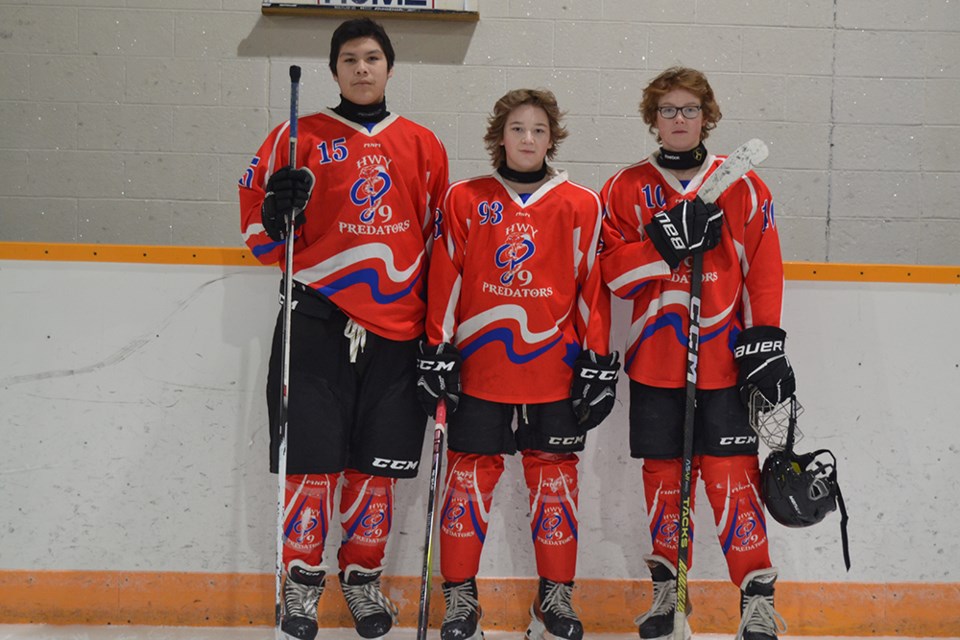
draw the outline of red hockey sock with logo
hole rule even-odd
[[[524,476],[530,494],[531,526],[538,576],[557,582],[570,582],[575,578],[578,541],[578,457],[574,454],[561,454],[533,451],[523,451]]]
[[[444,492],[440,512],[440,568],[444,579],[449,582],[462,582],[477,575],[482,550],[489,523],[489,516],[494,490],[504,469],[503,456],[472,454],[448,451],[448,467]]]
[[[342,572],[350,565],[356,565],[365,569],[378,569],[383,566],[386,545],[392,522],[395,479],[371,475],[347,468],[344,472],[344,484],[341,491],[340,512],[343,531],[341,545],[338,555],[339,566]]]
[[[740,586],[746,575],[752,571],[769,568],[770,564],[765,516],[760,496],[760,473],[758,457],[753,455],[723,457],[702,456],[701,471],[707,494],[713,510],[720,543],[727,562],[730,576],[735,585]]]
[[[654,459],[646,458],[643,465],[643,478],[646,506],[654,554],[667,559],[676,567],[677,563],[680,522],[680,485],[682,466],[682,459]],[[690,540],[687,564],[688,571],[693,565],[694,527],[693,522],[699,457],[694,457],[691,480],[690,519]]]
[[[288,573],[292,562],[296,562],[309,570],[317,570],[321,567],[325,541],[333,514],[333,501],[337,480],[337,474],[311,474],[307,475],[287,475],[285,479],[284,533],[283,564]]]

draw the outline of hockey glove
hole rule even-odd
[[[308,168],[292,169],[288,166],[284,166],[271,175],[267,183],[267,192],[261,208],[261,217],[264,228],[270,238],[277,242],[285,240],[288,225],[287,219],[295,208],[297,213],[294,223],[295,229],[304,223],[304,209],[310,197],[315,180],[313,173]]]
[[[581,352],[574,364],[574,376],[571,389],[571,398],[574,412],[581,430],[585,432],[599,425],[613,409],[616,397],[616,389],[620,364],[618,360],[619,354],[615,351],[607,356],[600,356],[588,349]]]
[[[737,337],[734,356],[739,366],[738,384],[741,398],[745,405],[749,405],[750,394],[755,390],[774,406],[794,395],[796,388],[794,373],[784,351],[786,334],[782,329],[772,326],[756,326],[742,331]]]
[[[460,371],[462,361],[458,349],[452,344],[446,342],[433,347],[421,340],[417,362],[419,375],[417,386],[418,398],[428,416],[434,416],[438,400],[445,399],[448,415],[456,410],[461,392]]]
[[[684,200],[669,210],[655,213],[651,222],[644,227],[654,246],[671,269],[675,269],[685,257],[711,249],[719,244],[722,230],[722,211],[713,203],[705,203],[698,197],[691,201]]]

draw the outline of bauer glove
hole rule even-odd
[[[772,405],[776,405],[784,401],[795,393],[796,387],[794,372],[784,352],[786,334],[784,330],[773,326],[757,326],[741,331],[737,338],[734,351],[734,356],[739,366],[738,385],[742,401],[748,406],[750,396],[755,389]]]
[[[571,388],[571,400],[579,428],[585,432],[599,425],[613,409],[616,397],[616,389],[620,364],[618,360],[619,355],[616,351],[606,356],[599,356],[593,350],[585,349],[579,354],[574,364],[574,376]]]
[[[419,354],[417,358],[417,367],[419,375],[417,386],[418,398],[428,416],[435,416],[437,404],[440,399],[445,400],[448,413],[453,413],[457,408],[461,391],[460,372],[462,360],[457,348],[452,343],[442,343],[434,347],[421,340],[419,347]]]
[[[297,212],[294,222],[294,229],[299,228],[305,220],[304,209],[310,197],[315,180],[313,173],[308,168],[292,169],[288,166],[284,166],[271,175],[267,183],[267,191],[261,209],[261,217],[264,228],[270,238],[277,242],[285,240],[288,226],[287,219],[296,208]]]
[[[651,221],[644,228],[658,252],[671,269],[675,269],[686,256],[710,250],[719,244],[722,230],[722,212],[714,203],[706,203],[698,197],[693,200],[684,200],[669,210],[656,213]]]

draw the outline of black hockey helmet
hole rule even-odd
[[[806,527],[818,523],[837,508],[836,459],[827,449],[805,454],[797,454],[789,450],[772,451],[765,461],[761,473],[761,491],[768,513],[780,524],[790,527]],[[821,458],[828,455],[831,462],[823,462]]]
[[[761,470],[761,495],[767,511],[778,523],[788,527],[807,527],[818,523],[839,507],[841,518],[841,536],[845,566],[850,570],[849,545],[847,530],[848,518],[841,491],[837,482],[836,459],[830,450],[823,449],[799,455],[792,449],[798,437],[797,418],[802,409],[794,395],[785,403],[788,407],[764,407],[756,412],[751,404],[751,425],[772,449]],[[782,415],[786,416],[786,430],[779,429],[784,420],[775,419]],[[771,430],[771,425],[779,427]]]

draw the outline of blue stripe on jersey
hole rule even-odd
[[[387,294],[381,291],[379,285],[380,281],[378,272],[370,267],[346,275],[331,283],[318,289],[323,294],[331,298],[337,293],[355,285],[365,284],[369,287],[372,299],[379,304],[389,304],[409,294],[419,281],[422,273],[422,268],[407,287],[393,294]]]
[[[533,360],[549,350],[562,339],[562,334],[546,345],[526,355],[522,355],[516,352],[513,345],[514,339],[513,333],[507,328],[501,327],[482,334],[468,345],[460,349],[461,356],[464,360],[485,345],[498,341],[503,343],[508,358],[512,364],[524,364]]]
[[[651,280],[647,280],[640,283],[628,292],[622,297],[629,299],[636,295],[643,287],[651,283]]]
[[[252,248],[252,252],[255,257],[259,257],[264,255],[274,250],[276,247],[284,245],[286,243],[283,241],[271,241],[271,242],[258,245]]]

